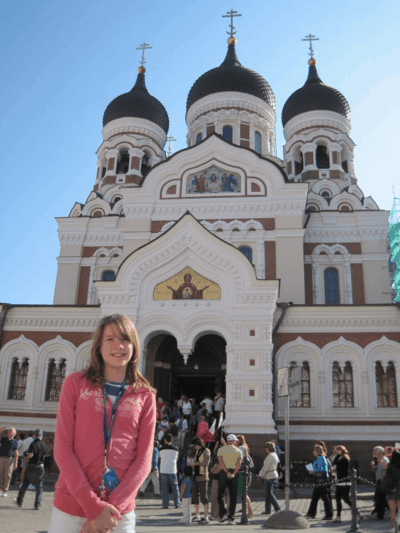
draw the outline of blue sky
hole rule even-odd
[[[170,117],[170,132],[177,140],[173,145],[174,152],[186,146],[185,108],[187,95],[194,81],[204,72],[220,64],[226,54],[229,20],[221,17],[232,8],[243,15],[236,20],[237,53],[242,64],[260,73],[271,85],[277,101],[277,155],[281,158],[284,141],[280,117],[283,105],[292,92],[302,86],[307,76],[308,45],[300,40],[311,32],[321,39],[314,44],[319,75],[324,82],[340,90],[348,100],[352,113],[352,138],[356,144],[355,167],[358,183],[366,196],[371,195],[382,209],[390,209],[393,201],[392,184],[396,186],[396,196],[400,196],[398,131],[400,120],[400,48],[398,43],[400,12],[399,1],[288,1],[284,3],[259,1],[229,3],[215,0],[166,2],[157,0],[151,2],[96,0],[39,0],[3,4],[1,21],[2,81],[0,88],[1,116],[1,201],[0,219],[2,251],[0,262],[0,302],[52,304],[59,249],[55,216],[67,216],[75,201],[84,202],[92,189],[96,170],[96,151],[101,142],[102,116],[109,101],[133,87],[141,54],[135,49],[143,42],[149,42],[154,48],[147,52],[146,81],[149,92],[163,103]]]

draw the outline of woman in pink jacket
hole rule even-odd
[[[61,391],[56,424],[54,455],[61,472],[56,487],[53,512],[48,533],[128,533],[134,532],[135,520],[135,496],[150,470],[155,424],[155,395],[147,380],[138,371],[140,347],[136,330],[129,318],[123,315],[112,315],[101,319],[94,335],[89,366],[84,372],[76,372],[66,378]]]

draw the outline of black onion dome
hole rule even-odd
[[[338,90],[323,83],[318,74],[315,64],[316,60],[309,60],[309,72],[308,77],[303,87],[294,92],[288,99],[283,107],[282,116],[283,127],[290,120],[296,116],[309,111],[321,110],[332,111],[342,115],[346,118],[350,118],[350,108],[346,99]]]
[[[261,99],[266,102],[275,110],[276,108],[274,93],[266,80],[256,72],[241,65],[237,57],[234,44],[230,43],[226,57],[219,67],[210,70],[198,78],[190,90],[187,100],[186,111],[197,101],[204,97],[215,93],[224,92],[240,92],[252,95]]]
[[[160,126],[167,135],[169,127],[169,118],[166,110],[159,100],[149,94],[145,84],[144,68],[140,69],[134,86],[130,91],[119,96],[112,101],[107,107],[104,113],[103,120],[103,127],[110,122],[116,119],[127,117],[132,117],[146,119]]]

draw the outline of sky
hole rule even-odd
[[[139,2],[135,0],[68,0],[27,0],[17,3],[3,3],[0,22],[1,78],[0,90],[1,194],[0,223],[2,253],[0,257],[0,301],[15,304],[52,304],[59,251],[56,217],[67,216],[76,201],[84,203],[93,188],[96,171],[96,151],[102,141],[102,116],[109,102],[135,84],[141,53],[135,49],[144,41],[154,47],[146,53],[146,84],[149,92],[163,103],[170,117],[170,134],[174,136],[173,151],[186,148],[186,98],[191,87],[199,76],[222,63],[226,53],[229,19],[221,17],[232,9],[243,15],[235,19],[238,58],[243,65],[260,73],[271,85],[277,101],[277,155],[282,158],[284,139],[280,115],[286,99],[306,81],[308,70],[308,43],[301,40],[310,33],[319,38],[314,44],[318,72],[322,80],[342,92],[350,104],[352,115],[351,137],[355,143],[355,172],[365,196],[372,196],[381,209],[391,209],[393,202],[393,186],[400,197],[399,134],[400,114],[400,44],[400,3],[396,0],[378,2],[369,0],[312,0],[277,2],[254,0],[248,1],[188,0]]]

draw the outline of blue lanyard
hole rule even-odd
[[[126,383],[126,379],[124,379],[121,385],[117,396],[113,406],[111,416],[109,428],[107,430],[107,393],[105,384],[103,387],[103,398],[104,412],[103,427],[104,433],[105,455],[106,459],[107,450],[111,435],[111,433],[116,413],[118,404],[124,392]]]

